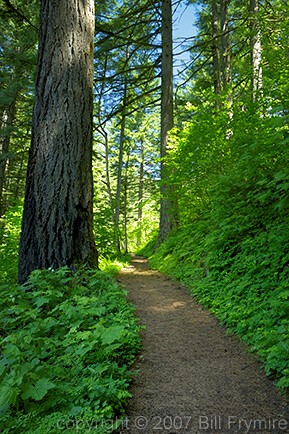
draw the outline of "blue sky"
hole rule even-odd
[[[175,69],[175,75],[177,71],[182,69],[181,64],[184,60],[186,63],[189,59],[189,54],[185,53],[179,54],[182,50],[182,48],[178,46],[182,38],[193,37],[196,33],[196,26],[195,26],[197,10],[197,6],[191,4],[188,6],[182,5],[178,7],[174,15],[173,36],[175,44],[174,43]]]

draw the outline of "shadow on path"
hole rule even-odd
[[[255,433],[270,434],[282,434],[289,433],[289,412],[285,402],[276,390],[272,382],[266,378],[258,361],[236,337],[227,335],[225,330],[213,315],[196,303],[183,286],[155,271],[149,270],[146,259],[135,257],[130,267],[123,269],[117,279],[128,289],[128,298],[136,307],[136,313],[140,320],[146,327],[143,337],[144,346],[139,365],[140,374],[135,379],[131,389],[133,396],[128,409],[128,418],[118,433],[125,434],[153,434],[157,433],[176,434],[190,433],[199,434],[226,433],[251,434]]]

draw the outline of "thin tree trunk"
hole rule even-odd
[[[21,185],[23,181],[25,173],[24,168],[24,163],[26,160],[26,156],[27,158],[26,152],[21,152],[21,157],[19,167],[17,173],[16,182],[16,186],[14,192],[14,196],[15,200],[18,200],[20,196],[20,192],[22,197],[22,192]]]
[[[173,57],[172,34],[172,7],[171,0],[162,0],[162,70],[161,74],[162,78],[161,89],[161,181],[160,226],[158,241],[159,243],[163,241],[171,230],[177,226],[176,210],[177,208],[173,190],[167,183],[168,174],[164,159],[167,153],[168,147],[169,132],[173,127]]]
[[[115,238],[116,248],[119,253],[121,251],[120,240],[119,228],[120,210],[121,201],[122,179],[123,164],[124,146],[125,139],[126,117],[126,113],[127,87],[127,80],[125,77],[124,89],[123,104],[123,108],[121,121],[121,125],[119,147],[118,163],[117,174],[117,183],[115,201],[114,227],[115,233]]]
[[[262,52],[261,35],[261,31],[258,18],[259,8],[259,0],[250,0],[251,24],[251,51],[252,73],[252,96],[253,102],[257,101],[262,92],[263,81],[262,72]]]
[[[138,199],[138,211],[137,230],[137,247],[140,247],[142,242],[142,229],[143,207],[143,202],[144,180],[144,143],[142,138],[141,141],[141,151],[140,149],[141,154],[140,169],[139,174],[139,178]]]
[[[74,266],[80,263],[97,267],[97,254],[93,233],[93,219],[92,140],[93,80],[94,0],[41,0],[41,26],[38,59],[35,102],[33,115],[32,138],[28,164],[25,199],[19,257],[19,282],[23,283],[34,269],[51,268],[55,269],[65,265]]]
[[[229,27],[228,8],[230,0],[220,0],[220,14],[221,36],[222,60],[221,64],[222,68],[222,84],[223,90],[227,93],[228,113],[230,119],[234,118],[233,117],[233,100],[232,83],[231,60],[231,51],[229,31]],[[233,131],[230,127],[227,132],[226,137],[228,139],[233,135]]]
[[[112,222],[113,220],[114,213],[113,206],[113,198],[111,186],[110,174],[109,155],[109,148],[108,135],[106,131],[102,128],[102,132],[104,137],[105,151],[105,168],[106,184],[108,197],[111,211]]]
[[[124,239],[123,243],[124,251],[125,254],[128,253],[128,211],[127,207],[128,203],[128,171],[129,165],[130,153],[128,152],[126,161],[125,166],[125,173],[123,186],[124,192],[123,214],[124,218],[123,219],[124,235]]]
[[[0,148],[0,217],[5,213],[6,207],[4,197],[4,191],[6,171],[8,160],[12,126],[15,115],[16,99],[16,95],[11,104],[4,109],[2,114],[1,125]]]
[[[232,79],[231,74],[231,64],[230,41],[229,33],[228,16],[228,10],[229,0],[220,0],[220,14],[221,36],[222,58],[222,77],[223,89],[226,90],[231,87],[231,83]]]
[[[221,93],[221,71],[220,48],[220,44],[219,21],[219,16],[217,0],[212,0],[212,34],[213,40],[212,44],[213,66],[214,90],[217,95]]]
[[[102,82],[100,90],[98,97],[98,120],[99,124],[98,131],[102,136],[104,140],[105,156],[105,179],[106,179],[105,183],[107,190],[108,198],[110,207],[111,215],[111,221],[114,226],[114,211],[113,198],[111,184],[110,174],[109,153],[109,145],[108,134],[105,128],[105,123],[103,124],[101,117],[101,112],[102,100],[104,92],[105,87],[107,67],[108,61],[108,56],[106,52],[105,57],[103,72]]]

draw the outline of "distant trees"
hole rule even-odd
[[[40,268],[57,268],[65,265],[72,266],[81,263],[97,266],[97,254],[94,240],[92,222],[92,107],[93,68],[94,12],[94,1],[81,2],[66,0],[43,0],[41,4],[41,18],[36,87],[31,146],[29,155],[19,260],[19,282],[24,283],[31,271]]]
[[[153,114],[160,112],[160,85],[159,81],[160,71],[160,43],[157,39],[160,31],[160,14],[159,5],[146,0],[138,2],[137,6],[126,0],[96,17],[96,26],[98,43],[96,49],[97,61],[95,87],[97,99],[95,122],[97,143],[96,152],[99,159],[105,167],[103,174],[99,173],[100,185],[99,199],[107,217],[104,226],[102,213],[96,212],[96,218],[105,229],[99,239],[100,248],[123,252],[129,248],[135,248],[140,235],[146,232],[147,221],[151,219],[151,231],[156,225],[156,210],[150,218],[144,207],[140,210],[141,203],[138,178],[142,178],[142,196],[146,196],[151,189],[151,176],[147,168],[146,155],[152,151],[150,162],[157,167],[156,159],[160,152],[156,136],[160,128],[154,123],[150,126],[147,121]],[[154,136],[150,145],[148,138],[139,137],[138,131],[143,131],[143,125],[147,126],[146,137]]]
[[[183,85],[178,81],[178,91],[174,99],[172,36],[172,18],[174,11],[181,1],[164,0],[160,2],[123,0],[119,2],[110,1],[98,6],[95,17],[93,136],[93,174],[95,186],[94,207],[95,226],[100,228],[95,235],[99,251],[106,254],[134,250],[156,231],[159,223],[159,243],[180,222],[197,214],[201,203],[208,203],[211,175],[215,177],[225,174],[230,166],[236,164],[242,147],[239,143],[241,128],[243,136],[249,131],[249,121],[240,126],[239,121],[250,112],[250,120],[267,115],[278,98],[282,107],[286,107],[286,54],[282,49],[287,33],[285,16],[286,6],[283,2],[261,3],[256,0],[206,0],[198,3],[198,33],[185,41],[187,47],[190,42],[191,66],[185,71]],[[37,16],[38,4],[36,0],[20,1],[16,3],[3,1],[0,5],[0,27],[1,71],[0,130],[0,215],[18,198],[23,198],[24,175],[27,163],[27,151],[31,130],[29,119],[34,93],[33,85],[38,21]],[[56,173],[56,159],[51,158],[49,172]],[[58,48],[67,37],[64,31],[59,37]],[[51,86],[49,92],[57,94],[58,88]],[[194,205],[190,211],[187,205],[191,200]],[[65,119],[64,110],[60,113],[65,126]],[[72,80],[72,76],[66,75],[63,80]],[[40,226],[46,226],[44,215]],[[65,134],[72,134],[72,130],[67,128]],[[66,175],[58,170],[60,179]],[[36,92],[36,107],[39,96]],[[67,222],[68,227],[74,224]]]
[[[11,2],[1,2],[0,7],[0,79],[1,83],[0,94],[0,219],[11,205],[23,197],[24,183],[29,138],[31,131],[30,120],[33,92],[33,84],[36,59],[36,52],[38,13],[38,5],[34,0],[30,0],[24,4],[17,2],[17,8],[13,6]]]
[[[288,38],[288,24],[284,18],[289,8],[284,2],[262,3],[255,0],[250,0],[246,2],[218,0],[203,1],[198,18],[198,31],[191,49],[193,68],[187,72],[186,82],[191,84],[178,93],[177,108],[178,130],[173,137],[174,148],[169,153],[167,158],[171,176],[171,184],[176,186],[176,192],[179,199],[179,212],[181,224],[197,220],[212,206],[212,199],[221,188],[230,188],[225,182],[230,176],[230,183],[234,178],[234,174],[239,173],[243,183],[249,182],[253,185],[257,176],[274,178],[274,171],[281,167],[282,144],[287,143],[287,135],[284,130],[288,114],[288,98],[285,97],[288,87],[285,83],[288,77],[288,64],[284,56],[285,39]],[[272,136],[272,127],[277,124],[276,137]],[[280,141],[276,138],[279,133],[284,138]]]

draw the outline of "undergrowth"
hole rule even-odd
[[[0,282],[11,283],[15,283],[17,279],[18,251],[18,247],[20,230],[22,210],[23,205],[20,203],[10,208],[6,213],[0,220]]]
[[[139,329],[132,305],[128,303],[125,290],[116,285],[113,277],[130,258],[100,259],[100,267],[102,271],[81,269],[74,273],[66,267],[56,270],[37,270],[32,273],[27,283],[21,286],[16,284],[17,270],[17,258],[22,205],[10,209],[0,223],[0,267],[2,304],[0,314],[0,333],[1,347],[0,370],[0,425],[2,434],[19,433],[35,434],[84,432],[110,433],[119,425],[130,395],[128,388],[134,372],[132,366],[141,346]]]
[[[128,389],[132,374],[130,368],[140,348],[139,326],[136,321],[133,308],[127,301],[125,291],[117,286],[109,275],[100,271],[89,271],[81,270],[73,275],[67,267],[56,271],[48,270],[34,271],[26,284],[19,286],[2,286],[2,307],[0,321],[2,356],[0,363],[0,404],[2,433],[38,433],[75,432],[81,424],[82,432],[90,432],[91,426],[96,433],[107,433],[113,430],[112,421],[120,417],[130,396]]]
[[[184,226],[170,235],[166,241],[160,246],[150,259],[151,266],[185,283],[197,300],[212,311],[229,330],[242,338],[263,362],[267,375],[275,379],[279,388],[289,392],[289,243],[287,232],[289,223],[288,214],[288,202],[289,176],[288,171],[282,171],[267,179],[262,175],[252,183],[250,179],[232,178],[223,177],[211,192],[211,206],[203,216],[191,224]]]

